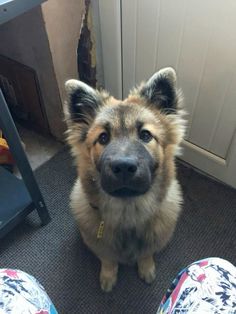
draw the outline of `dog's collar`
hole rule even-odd
[[[104,220],[101,220],[99,226],[97,230],[97,239],[99,240],[103,238],[104,228]],[[95,205],[91,203],[88,204],[92,207],[90,208],[92,208],[96,210],[100,210],[98,209],[100,208]]]
[[[100,208],[95,205],[91,203],[88,204],[94,209],[97,210]]]

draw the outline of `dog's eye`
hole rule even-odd
[[[100,134],[98,140],[98,142],[102,145],[106,145],[109,141],[109,137],[108,133],[104,132]]]
[[[139,134],[139,138],[143,141],[147,143],[151,141],[153,137],[151,133],[147,130],[141,130]]]

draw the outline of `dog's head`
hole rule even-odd
[[[176,86],[176,72],[171,68],[165,68],[154,74],[147,82],[142,84],[131,92],[127,99],[120,101],[111,97],[105,92],[100,92],[77,80],[70,80],[66,82],[66,88],[68,95],[68,100],[65,107],[65,113],[68,126],[68,141],[72,148],[72,151],[77,158],[81,180],[88,187],[95,184],[114,197],[134,197],[146,193],[150,188],[154,180],[159,176],[168,176],[167,171],[171,176],[173,158],[184,135],[184,125],[182,117],[181,98]]]

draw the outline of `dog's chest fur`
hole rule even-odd
[[[127,228],[121,228],[117,228],[115,232],[114,239],[114,247],[121,259],[125,261],[127,263],[134,263],[137,259],[138,256],[142,254],[142,253],[147,247],[147,243],[145,239],[145,235],[144,231],[143,234],[138,234],[137,230],[135,227]]]
[[[153,217],[154,209],[151,203],[151,200],[149,200],[149,206],[143,207],[146,205],[139,201],[128,201],[126,202],[117,200],[115,203],[114,198],[112,203],[109,201],[105,203],[101,210],[102,216],[105,222],[105,227],[107,230],[106,238],[110,238],[111,244],[114,250],[123,262],[132,263],[136,261],[138,256],[139,256],[146,250],[150,247],[150,242],[147,236],[151,218]]]

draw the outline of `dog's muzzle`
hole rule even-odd
[[[122,151],[116,147],[116,151],[113,146],[107,148],[104,152],[101,158],[100,163],[101,185],[104,191],[111,195],[115,197],[133,197],[141,195],[147,192],[151,185],[152,181],[153,163],[152,159],[150,155],[145,148],[141,149],[137,143],[135,146],[134,145],[129,145],[127,151],[123,146]]]

